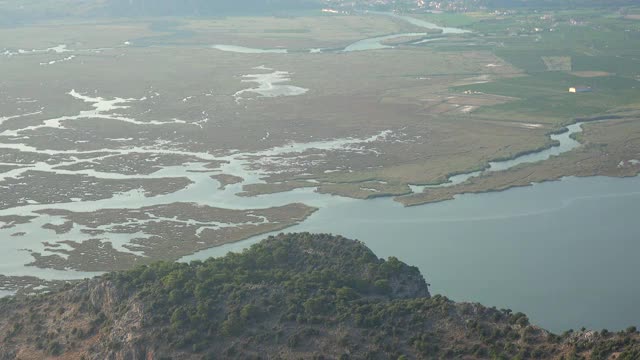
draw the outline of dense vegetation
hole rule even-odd
[[[53,294],[0,301],[0,359],[55,356],[80,359],[131,358],[177,359],[256,358],[424,359],[437,358],[499,359],[552,358],[579,359],[589,354],[591,359],[607,359],[612,353],[620,352],[618,359],[635,359],[640,348],[635,327],[619,333],[579,331],[557,336],[530,324],[525,315],[469,303],[457,304],[441,296],[430,296],[428,286],[417,269],[395,259],[381,260],[361,243],[328,235],[314,235],[304,233],[272,237],[242,253],[191,264],[159,263],[86,281]]]
[[[326,235],[303,234],[296,237],[282,237],[259,244],[242,254],[230,254],[224,258],[186,264],[162,263],[138,268],[132,271],[107,275],[106,279],[112,280],[117,287],[129,292],[138,292],[138,297],[147,309],[151,309],[154,315],[144,324],[149,326],[170,324],[171,328],[167,340],[180,347],[195,344],[195,348],[204,348],[212,334],[228,336],[250,333],[256,323],[268,315],[280,313],[279,321],[289,321],[304,324],[321,324],[334,322],[351,315],[353,301],[375,300],[379,298],[428,295],[427,286],[416,268],[411,268],[393,258],[383,262],[366,248],[355,243],[344,246],[343,239],[334,240]],[[372,324],[380,320],[366,313],[357,319],[361,324]],[[270,336],[278,334],[263,334],[260,336]]]

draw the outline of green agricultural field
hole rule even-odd
[[[561,72],[546,72],[523,77],[499,80],[494,82],[456,87],[456,91],[464,91],[468,90],[500,95],[518,97],[518,100],[481,109],[476,114],[499,119],[530,118],[540,121],[565,124],[575,118],[598,114],[614,108],[636,103],[640,97],[640,82],[627,78],[615,76],[584,78]],[[573,94],[568,92],[569,87],[582,85],[591,86],[594,92]]]
[[[458,52],[471,49],[488,50],[528,75],[484,81],[472,85],[453,86],[452,91],[491,94],[514,97],[518,100],[481,107],[473,112],[474,117],[502,121],[523,120],[547,123],[556,126],[572,122],[574,118],[602,113],[619,107],[637,103],[640,95],[640,21],[622,17],[618,12],[587,9],[569,11],[547,12],[535,12],[519,11],[508,15],[478,14],[467,15],[435,14],[428,15],[431,21],[442,23],[457,22],[473,30],[474,36],[429,45],[435,50],[443,52]],[[580,85],[591,86],[594,91],[590,93],[570,94],[567,88]]]
[[[18,180],[8,177],[0,188],[9,189],[19,181],[22,187],[0,196],[8,208],[30,201],[41,203],[71,202],[70,180],[86,183],[86,192],[106,198],[139,186],[156,195],[192,189],[224,187],[244,197],[314,187],[318,192],[363,199],[384,196],[406,197],[416,184],[435,184],[446,181],[448,176],[486,168],[490,162],[540,150],[555,144],[549,135],[578,118],[631,108],[640,104],[640,34],[635,20],[624,19],[614,13],[580,12],[493,14],[412,14],[437,24],[462,27],[473,32],[431,35],[401,18],[377,14],[323,15],[318,11],[314,16],[251,16],[73,20],[37,23],[26,26],[0,28],[0,93],[0,143],[8,150],[2,162],[19,168],[30,161],[57,161],[66,173],[59,176],[33,172]],[[634,132],[635,125],[622,130],[602,129],[603,134],[583,138],[611,145],[618,156],[607,174],[626,176],[635,170],[615,167],[621,162],[640,158],[623,156],[636,139],[619,139],[621,134]],[[98,242],[76,245],[69,260],[52,254],[52,246],[38,257],[36,266],[80,269],[87,264],[71,263],[82,253],[102,254]],[[143,178],[164,167],[201,161],[204,154],[213,177],[187,172],[178,180]],[[136,244],[147,248],[150,259],[174,259],[179,255],[170,240],[157,238]],[[597,149],[582,155],[591,159],[581,174],[599,174],[604,167]],[[268,224],[223,235],[235,240],[277,228]],[[85,173],[99,170],[115,172],[127,170],[122,179],[90,180]],[[94,116],[79,116],[105,100],[122,105]],[[282,210],[269,215],[282,226],[299,221]],[[391,33],[382,46],[344,51],[350,44],[372,43]],[[122,268],[135,257],[112,248]],[[570,94],[568,88],[581,85],[592,86],[593,93]],[[126,231],[169,231],[174,223],[169,221],[160,226]],[[191,227],[192,245],[180,247],[192,251],[208,245],[199,243]],[[545,171],[554,177],[576,174],[576,167],[557,172]],[[505,188],[492,180],[482,186],[483,191]],[[103,262],[90,269],[109,269],[115,265]],[[433,41],[416,44],[411,41],[431,36]],[[70,152],[84,158],[62,159]],[[30,152],[14,150],[22,143]],[[142,146],[143,154],[130,150]],[[190,178],[199,185],[188,187]],[[420,198],[406,204],[425,202]],[[94,186],[106,189],[98,194]]]
[[[426,14],[422,14],[419,16],[415,16],[431,22],[437,23],[438,25],[450,27],[461,27],[465,28],[477,23],[488,15],[481,13],[428,13]]]

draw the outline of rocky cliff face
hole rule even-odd
[[[588,331],[557,336],[530,324],[524,314],[488,308],[478,304],[455,303],[441,296],[430,296],[427,284],[418,270],[395,259],[381,260],[361,243],[330,235],[292,234],[271,238],[242,253],[190,264],[160,263],[85,281],[55,293],[31,297],[0,300],[0,359],[206,359],[231,358],[402,359],[481,359],[492,358],[637,359],[640,355],[639,337],[634,328],[617,334]]]

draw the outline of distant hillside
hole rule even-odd
[[[637,4],[637,0],[467,0],[471,3],[477,3],[488,7],[503,8],[515,8],[519,7],[542,8],[565,7],[569,8],[574,7],[610,6],[632,5]]]
[[[319,9],[322,5],[321,0],[8,0],[0,2],[0,26],[10,26],[33,22],[64,18],[111,17],[166,16],[215,16],[263,14],[278,15],[282,12],[288,12],[313,9]]]
[[[285,10],[307,9],[320,7],[320,2],[317,0],[239,0],[235,1],[229,0],[214,1],[208,0],[105,0],[105,10],[109,15],[118,16],[136,16],[140,15],[149,16],[167,16],[165,15],[178,16],[184,15],[191,16],[208,16],[242,14],[273,13]]]
[[[426,1],[422,4],[420,1],[412,0],[378,1],[374,0],[359,0],[354,3],[361,7],[365,5],[377,7],[383,6],[383,7],[409,11],[432,10],[439,10],[459,12],[482,10],[511,10],[526,9],[537,10],[560,9],[598,8],[609,7],[617,8],[618,7],[639,5],[637,0],[454,0]],[[355,2],[344,1],[326,0],[335,3],[351,4]]]
[[[618,333],[584,331],[557,336],[530,324],[525,315],[469,303],[455,303],[441,296],[430,296],[427,284],[417,269],[395,259],[381,260],[361,243],[340,237],[303,233],[272,237],[242,253],[190,264],[162,263],[102,276],[52,294],[0,300],[0,359],[230,359],[517,359],[583,359],[637,359],[640,354],[639,336],[634,328]]]
[[[481,9],[547,9],[597,7],[618,7],[638,5],[637,0],[449,0],[420,2],[415,0],[211,0],[6,0],[0,2],[0,26],[12,26],[33,22],[64,18],[111,17],[176,16],[218,16],[243,15],[283,15],[294,14],[300,11],[317,10],[323,7],[336,7],[350,9],[362,9],[395,10],[412,12],[433,9],[452,11],[471,11]]]

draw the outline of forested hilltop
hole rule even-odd
[[[637,359],[640,355],[639,335],[634,327],[619,333],[584,331],[556,335],[530,324],[526,315],[470,303],[456,303],[442,296],[429,294],[428,285],[417,269],[392,258],[382,261],[361,243],[337,236],[302,233],[272,237],[239,254],[189,264],[159,263],[84,281],[55,293],[23,298],[7,298],[0,301],[0,359],[228,359],[312,359],[530,359]]]

